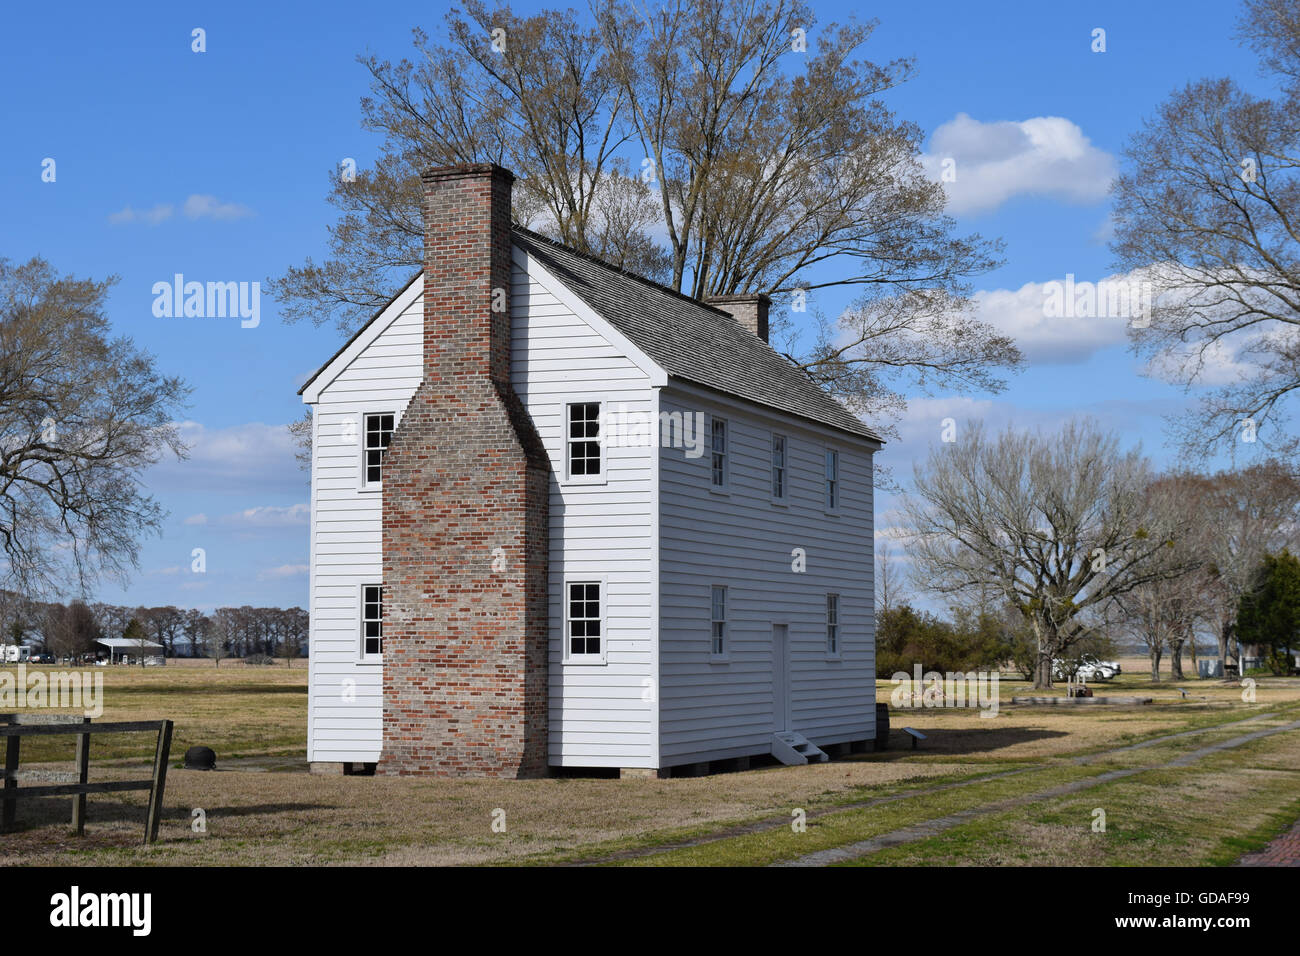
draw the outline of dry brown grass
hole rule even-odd
[[[1261,682],[1254,706],[1240,701],[1240,690],[1200,681],[1185,684],[1197,699],[1183,700],[1172,687],[1160,687],[1161,704],[1145,707],[1076,710],[1005,705],[995,719],[981,719],[976,711],[927,709],[893,714],[894,750],[817,765],[667,780],[554,779],[531,781],[467,780],[314,776],[305,772],[305,668],[213,666],[208,663],[158,669],[104,668],[107,698],[104,720],[173,718],[177,723],[174,760],[192,743],[214,746],[222,769],[212,773],[170,770],[160,844],[142,848],[143,795],[91,796],[86,838],[68,835],[69,798],[20,802],[21,829],[0,842],[0,864],[452,864],[502,862],[604,844],[604,850],[791,813],[793,806],[811,809],[875,796],[910,781],[991,773],[1010,765],[1056,765],[1060,758],[1205,724],[1235,720],[1300,703],[1300,681]],[[137,775],[144,755],[123,748],[101,748],[91,779]],[[898,727],[915,726],[929,736],[920,752],[907,751]],[[1130,672],[1110,692],[1131,693],[1143,683]],[[1003,701],[1023,692],[1025,684],[1007,680],[1000,687]],[[206,813],[207,833],[192,832],[194,809]],[[71,741],[45,756],[54,761],[71,757]],[[506,833],[493,832],[495,810],[505,810]],[[1198,742],[1240,731],[1215,730]],[[880,697],[887,700],[892,686],[882,681]]]
[[[803,768],[776,767],[748,772],[666,780],[556,779],[521,781],[349,777],[249,771],[170,771],[160,843],[151,849],[134,845],[141,839],[144,799],[137,795],[91,797],[85,849],[113,850],[113,863],[297,865],[327,863],[406,865],[482,863],[640,835],[778,813],[821,804],[860,787],[877,787],[961,771],[958,765],[847,760]],[[0,858],[7,864],[90,863],[80,842],[66,838],[68,799],[24,803],[23,818],[39,826],[7,837]],[[193,808],[205,811],[208,833],[199,836],[190,830]],[[493,812],[505,810],[506,833],[492,832]]]

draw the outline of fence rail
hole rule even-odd
[[[0,714],[0,737],[6,738],[4,771],[0,776],[4,786],[0,793],[3,807],[0,823],[6,831],[14,823],[17,799],[40,796],[73,795],[72,824],[78,835],[84,835],[87,794],[144,790],[150,791],[144,838],[146,844],[157,841],[173,725],[171,720],[95,723],[85,717],[52,715]],[[107,733],[135,733],[157,732],[157,740],[152,774],[149,779],[92,783],[88,782],[91,735]],[[19,787],[20,748],[22,737],[76,735],[76,783]]]

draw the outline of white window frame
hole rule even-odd
[[[358,661],[363,664],[381,664],[383,660],[382,646],[383,638],[383,587],[381,583],[373,582],[362,582],[358,588]],[[376,653],[368,653],[366,649],[367,636],[366,631],[366,625],[371,622],[366,616],[366,593],[369,588],[379,588],[379,604],[380,616],[378,620],[379,628],[380,651]]]
[[[396,411],[380,410],[382,411],[366,411],[359,414],[357,421],[359,428],[360,490],[370,492],[377,492],[382,490],[382,470],[387,448],[391,446],[391,435],[396,433],[399,417]],[[381,476],[378,481],[371,482],[368,478],[369,469],[367,439],[368,432],[367,423],[368,419],[375,416],[392,416],[393,422],[393,428],[390,434],[390,446],[384,446],[380,461]]]
[[[606,424],[605,418],[606,402],[604,397],[576,397],[565,401],[562,411],[561,432],[561,453],[563,457],[563,472],[566,484],[579,485],[602,485],[607,483]],[[597,405],[597,415],[598,429],[596,439],[599,451],[599,463],[600,473],[596,475],[576,475],[572,473],[571,446],[574,440],[570,434],[572,409],[577,405]]]
[[[840,593],[828,592],[826,596],[826,654],[829,659],[840,659],[842,652],[842,603]]]
[[[837,514],[841,511],[842,491],[842,470],[840,466],[840,457],[838,449],[825,445],[823,459],[823,509],[828,514]],[[833,478],[829,473],[833,461]]]
[[[711,492],[722,494],[730,493],[730,454],[732,431],[730,427],[730,421],[725,417],[717,415],[710,415],[709,426],[709,446],[707,459],[709,467],[709,487]],[[714,447],[714,424],[722,424],[723,449],[721,453],[722,463],[722,480],[721,484],[714,483],[714,455],[718,454]]]
[[[604,576],[575,574],[565,577],[562,596],[563,606],[563,628],[562,632],[563,652],[563,659],[566,664],[581,665],[606,665],[610,637],[608,623],[607,580]],[[599,591],[600,653],[596,654],[585,653],[575,654],[571,652],[570,636],[571,611],[570,600],[570,586],[579,585],[598,585]]]
[[[710,624],[709,635],[709,647],[711,661],[725,661],[729,659],[730,643],[730,631],[728,625],[729,588],[725,585],[711,584],[709,595]],[[722,615],[720,619],[717,615],[717,607],[714,599],[719,590],[722,595]],[[718,625],[721,625],[721,638],[715,636],[718,632]],[[717,647],[720,639],[721,648]]]
[[[790,444],[788,435],[774,431],[771,435],[770,450],[770,472],[769,487],[772,503],[780,505],[787,505],[790,497]],[[781,493],[777,494],[775,487],[778,467],[780,471],[781,485]],[[779,441],[781,448],[781,463],[779,467],[776,463],[776,449]]]

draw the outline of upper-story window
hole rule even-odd
[[[787,497],[788,472],[787,467],[787,439],[785,435],[773,434],[771,444],[771,497],[777,501],[785,501]]]
[[[825,507],[829,512],[838,510],[840,501],[839,463],[838,452],[828,448],[825,452]]]
[[[364,415],[364,465],[363,485],[376,487],[382,483],[383,462],[393,434],[395,417],[393,413],[378,413]]]
[[[362,614],[361,655],[363,659],[380,657],[382,653],[382,586],[377,584],[362,585]]]
[[[600,417],[601,407],[599,402],[580,402],[567,405],[566,461],[568,477],[589,479],[602,477],[603,469],[602,439]]]
[[[726,488],[728,483],[729,462],[728,457],[728,424],[726,420],[712,416],[711,421],[711,483],[714,488]]]

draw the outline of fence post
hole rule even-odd
[[[154,764],[153,783],[150,793],[145,835],[145,844],[156,842],[159,828],[165,785],[167,767],[173,724],[172,720],[163,720],[160,725]]]
[[[76,752],[76,762],[78,774],[78,783],[84,785],[88,783],[89,755],[91,735],[86,733],[82,733],[77,735]],[[84,835],[87,800],[86,792],[82,792],[74,796],[73,805],[72,824],[78,836]],[[91,718],[85,716],[82,723],[87,724],[91,723]]]
[[[15,818],[16,801],[15,797],[9,796],[9,791],[17,788],[18,784],[17,775],[20,751],[20,736],[9,736],[6,741],[6,747],[3,813],[2,820],[3,828],[7,830],[13,823]]]

